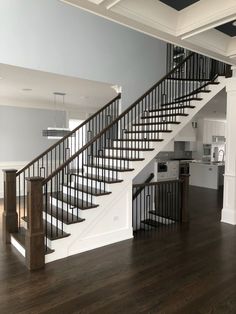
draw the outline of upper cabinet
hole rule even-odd
[[[223,136],[225,137],[226,122],[225,121],[215,120],[210,120],[204,119],[203,128],[203,143],[206,144],[211,144],[212,142],[212,137],[215,136]]]
[[[175,141],[194,142],[196,141],[196,129],[192,127],[192,122],[190,122],[183,128],[181,130],[176,136],[175,139]]]

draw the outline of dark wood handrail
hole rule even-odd
[[[64,168],[80,154],[85,150],[93,143],[104,134],[122,118],[130,111],[144,98],[154,89],[166,79],[179,68],[189,59],[196,53],[193,52],[188,56],[180,63],[155,84],[146,92],[141,96],[131,105],[124,111],[110,124],[85,145],[66,161],[53,172],[43,181],[43,185],[44,185],[49,181],[58,173]]]
[[[133,187],[141,187],[134,193],[133,197],[133,200],[137,198],[137,196],[141,193],[145,186],[149,184],[150,182],[154,177],[154,173],[151,173],[148,178],[144,181],[144,183],[140,185],[138,184],[134,184]]]
[[[193,52],[174,68],[161,79],[156,83],[146,92],[124,111],[110,124],[99,133],[91,140],[85,145],[66,161],[53,172],[43,181],[43,185],[47,184],[47,183],[64,168],[79,155],[84,151],[92,144],[110,129],[121,119],[130,111],[145,97],[154,89],[166,79],[179,68],[189,59],[194,55],[196,54]]]
[[[121,98],[121,93],[120,93],[108,103],[100,109],[87,119],[81,124],[61,139],[51,146],[46,150],[38,156],[35,158],[24,167],[18,171],[16,175],[18,176],[22,173],[28,168],[49,152],[56,147],[61,143],[67,138],[68,138],[74,133],[84,126],[85,125],[96,116],[104,110],[115,101]]]
[[[144,183],[139,184],[135,184],[132,186],[136,188],[139,187],[149,186],[158,185],[164,184],[168,183],[179,182],[182,180],[177,180],[178,179],[174,180],[165,180],[156,182]]]

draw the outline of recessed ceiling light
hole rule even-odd
[[[32,89],[30,88],[23,88],[22,91],[32,91]]]
[[[232,22],[232,24],[235,28],[236,26],[236,21]]]

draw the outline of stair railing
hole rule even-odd
[[[142,160],[142,151],[151,150],[150,141],[161,141],[160,133],[169,131],[167,127],[168,123],[176,123],[179,115],[184,114],[184,109],[189,106],[192,98],[192,93],[196,98],[200,92],[207,90],[209,84],[219,75],[225,75],[227,68],[225,64],[211,59],[207,57],[192,53],[182,62],[157,83],[135,102],[118,117],[106,128],[80,149],[62,165],[48,177],[44,179],[43,184],[45,200],[45,213],[51,213],[54,207],[58,209],[62,207],[66,213],[72,214],[77,220],[82,209],[97,207],[92,202],[92,196],[96,189],[96,194],[100,194],[104,193],[105,183],[121,182],[120,173],[124,171],[132,171],[131,162],[137,160]],[[164,110],[168,115],[164,117],[153,117],[147,126],[145,126],[145,133],[140,132],[136,132],[136,125],[139,125],[141,118],[145,118],[152,114],[152,110]],[[58,234],[63,233],[63,225],[60,230],[56,225]],[[51,233],[50,227],[45,234]],[[177,100],[184,97],[184,102]]]
[[[121,94],[119,94],[103,107],[65,136],[34,159],[23,168],[16,173],[17,206],[19,221],[19,229],[21,225],[21,218],[26,216],[26,203],[27,183],[26,178],[33,177],[39,177],[46,178],[62,165],[76,152],[92,139],[120,115],[120,102]]]
[[[172,180],[138,184],[133,184],[133,193],[135,194],[139,191],[141,191],[133,201],[132,216],[133,220],[132,222],[134,233],[137,236],[140,232],[151,231],[156,231],[163,230],[163,228],[171,228],[177,224],[175,223],[187,223],[189,218],[189,175],[181,175],[179,180]]]
[[[142,160],[142,151],[151,150],[150,141],[162,141],[161,134],[170,131],[167,126],[178,121],[178,117],[185,114],[185,109],[189,107],[193,97],[197,97],[202,91],[206,91],[209,85],[219,75],[225,75],[229,66],[225,64],[195,53],[191,54],[181,62],[128,108],[84,145],[77,150],[75,154],[68,158],[53,171],[45,174],[42,182],[44,218],[51,217],[45,227],[45,246],[48,246],[48,239],[53,233],[59,236],[64,234],[62,218],[66,221],[72,220],[76,222],[79,218],[82,210],[97,207],[93,202],[92,195],[104,195],[106,183],[122,182],[120,173],[124,171],[132,171],[131,161]],[[27,197],[23,197],[19,207],[23,207],[23,214],[26,214]],[[31,176],[36,174],[23,171],[23,183],[26,176]],[[22,220],[22,211],[17,218]],[[38,164],[39,171],[43,165]],[[94,124],[90,124],[91,130],[91,131]]]
[[[144,182],[143,185],[139,185],[141,186],[137,189],[135,191],[133,194],[133,201],[135,200],[142,191],[144,189],[145,185],[146,184],[150,183],[155,176],[154,173],[151,173],[148,177]]]

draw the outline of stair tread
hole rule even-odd
[[[122,172],[131,171],[135,170],[134,168],[130,168],[118,167],[107,166],[97,165],[88,165],[86,164],[83,166],[88,167],[95,168],[97,169],[108,170]]]
[[[182,81],[189,81],[204,82],[209,82],[212,80],[208,79],[204,79],[188,78],[183,78],[177,77],[179,78],[173,77],[168,77],[167,80],[171,80]]]
[[[134,139],[136,140],[132,139],[115,139],[112,141],[117,141],[130,142],[134,142],[134,143],[138,141],[141,142],[139,141],[146,142],[144,141],[148,142],[152,142],[150,141],[157,142],[161,142],[164,140],[162,139]]]
[[[143,116],[145,117],[141,117],[141,119],[146,119],[155,118],[170,117],[183,116],[187,116],[190,114],[182,113],[177,113],[175,114],[166,114],[151,116],[152,117],[148,116],[150,117]]]
[[[172,121],[168,122],[164,121],[165,122],[154,122],[140,123],[136,123],[132,125],[135,126],[141,126],[152,125],[150,126],[155,125],[160,125],[175,124],[180,124],[181,122],[176,121]]]
[[[133,151],[152,151],[155,149],[153,148],[133,148],[127,147],[129,148],[123,147],[106,147],[106,149],[116,150],[120,150]],[[135,141],[134,138],[133,140]]]
[[[153,227],[158,227],[163,226],[163,224],[154,220],[150,219],[147,219],[143,220],[140,222]]]
[[[153,215],[158,216],[164,219],[167,219],[174,222],[176,221],[173,219],[173,215],[172,217],[167,215],[168,214],[161,212],[163,211],[154,210],[150,210],[149,213]]]
[[[64,186],[70,188],[68,189],[73,189],[78,191],[80,192],[84,192],[91,195],[95,196],[99,196],[111,194],[111,192],[106,191],[98,189],[93,187],[89,187],[86,185],[79,184],[75,184],[75,186],[64,185]]]
[[[203,100],[203,98],[197,97],[192,97],[185,99],[177,100],[170,102],[162,104],[160,105],[163,107],[176,104],[179,103],[189,102],[195,100],[195,101],[199,101]],[[152,108],[151,110],[148,111],[152,112]],[[154,109],[153,111],[155,111]]]
[[[46,220],[43,220],[45,233],[45,237],[52,241],[55,240],[66,237],[70,236],[70,234],[65,232],[59,228],[58,228],[50,223],[51,222],[46,222]],[[26,216],[21,218],[26,222],[28,221],[28,217]],[[49,232],[47,231],[47,236],[46,234],[46,230],[50,230]]]
[[[84,175],[78,174],[78,177],[84,178],[85,180],[87,179],[96,181],[110,184],[119,183],[123,182],[123,180],[122,179],[118,179],[107,177],[96,175],[86,174]]]
[[[145,159],[143,158],[139,158],[125,157],[113,156],[109,155],[101,156],[100,156],[97,155],[93,157],[100,158],[108,159],[117,160],[132,161],[142,161]]]
[[[176,97],[175,100],[180,100],[185,98],[190,97],[197,94],[202,93],[209,93],[212,91],[210,90],[206,90],[202,89],[202,87],[189,93],[185,95],[179,96],[181,97]]]
[[[25,239],[26,229],[22,227],[21,228],[20,226],[19,231],[20,232],[14,233],[11,234],[18,243],[24,248],[25,248]],[[45,246],[45,255],[49,254],[54,252],[55,251]]]
[[[70,234],[65,232],[58,228],[57,228],[49,223],[47,223],[49,222],[45,223],[45,229],[47,230],[47,234],[46,237],[52,241],[55,240],[62,238],[64,238],[70,236]]]
[[[124,132],[128,134],[139,133],[170,133],[173,131],[171,130],[167,130],[157,129],[159,130],[153,129],[155,130],[140,130],[128,131]]]
[[[65,203],[68,203],[69,205],[82,210],[85,210],[93,208],[96,208],[100,205],[93,204],[90,202],[88,202],[85,200],[78,199],[76,198],[63,193],[64,192],[55,192],[51,194],[54,198]]]
[[[162,108],[156,109],[152,112],[164,112],[177,109],[188,109],[188,108],[192,109],[196,107],[197,106],[189,105],[182,105],[184,106],[179,106],[168,108]],[[150,111],[146,111],[147,113]],[[145,117],[145,115],[142,116]]]
[[[83,219],[72,214],[71,213],[67,213],[65,210],[61,209],[57,209],[57,207],[49,203],[47,209],[48,207],[47,213],[55,218],[56,218],[60,221],[66,224],[70,224],[83,222],[86,219]]]
[[[220,83],[221,82],[211,81],[209,83],[208,81],[206,85],[219,85]]]

